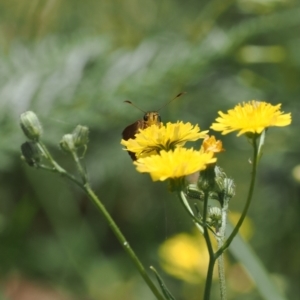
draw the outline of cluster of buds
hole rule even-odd
[[[66,152],[71,152],[71,153],[78,150],[78,149],[82,147],[86,148],[87,142],[88,144],[89,138],[88,140],[89,131],[88,127],[80,125],[77,125],[73,132],[70,134],[65,134],[62,138],[59,144],[60,144],[61,149],[65,151]]]
[[[222,207],[224,203],[224,198],[231,199],[235,194],[235,185],[232,179],[227,177],[226,173],[217,165],[213,164],[213,165],[208,166],[205,170],[200,172],[197,184],[193,183],[188,185],[186,192],[189,197],[195,199],[199,200],[203,200],[205,191],[209,193],[209,199],[216,200],[220,202]]]
[[[22,129],[24,134],[29,140],[21,145],[22,159],[27,162],[31,166],[38,166],[43,156],[46,156],[44,152],[41,147],[40,140],[43,132],[41,124],[36,114],[32,111],[28,111],[21,114],[20,119],[20,125]],[[62,150],[68,153],[76,152],[80,148],[84,148],[84,152],[85,152],[89,138],[88,137],[89,133],[89,129],[85,126],[77,125],[73,132],[70,134],[65,134],[62,138],[59,144]]]
[[[209,206],[207,210],[207,215],[206,222],[210,227],[215,229],[217,233],[222,224],[222,209],[228,210],[228,204],[230,200],[235,194],[235,186],[234,181],[230,178],[228,178],[226,174],[220,167],[215,164],[210,164],[205,170],[200,172],[199,177],[197,183],[189,184],[186,189],[187,196],[193,199],[200,200],[202,203],[205,198],[205,194],[209,195],[207,199],[208,200]],[[201,217],[200,211],[197,205],[196,206],[197,210],[200,217]],[[219,204],[215,203],[216,200]]]
[[[31,166],[36,166],[40,163],[42,155],[37,143],[42,135],[43,129],[42,131],[42,126],[38,118],[35,113],[31,111],[28,111],[21,114],[20,119],[20,125],[22,130],[24,134],[29,140],[21,145],[22,159],[27,162]]]

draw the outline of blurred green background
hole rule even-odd
[[[0,0],[0,263],[0,298],[17,300],[86,299],[153,299],[152,295],[137,273],[101,216],[78,188],[59,176],[30,168],[20,161],[20,146],[25,140],[19,126],[19,114],[30,109],[37,113],[44,127],[44,141],[60,163],[70,170],[75,170],[70,158],[59,150],[58,144],[63,134],[71,132],[78,123],[90,127],[90,141],[85,163],[93,187],[128,239],[131,245],[146,266],[154,265],[160,272],[177,299],[202,299],[203,284],[193,284],[171,277],[159,267],[158,246],[177,233],[193,231],[193,226],[174,195],[168,192],[166,183],[152,183],[149,176],[138,174],[120,143],[122,129],[141,117],[141,112],[122,102],[128,98],[144,110],[155,110],[180,92],[187,91],[186,95],[175,101],[161,111],[163,121],[181,120],[199,124],[202,129],[207,129],[217,116],[217,111],[230,109],[239,102],[255,99],[264,100],[273,104],[281,103],[284,112],[292,112],[292,126],[269,130],[265,149],[258,174],[257,187],[249,214],[253,233],[249,243],[287,299],[300,299],[300,240],[299,163],[300,31],[300,3],[296,0],[212,0],[208,1],[150,0],[139,1],[71,0]],[[251,149],[245,138],[232,135],[222,137],[226,152],[220,156],[219,163],[236,182],[237,193],[230,206],[231,211],[242,211],[250,173],[249,160]],[[263,299],[255,286],[242,289],[241,270],[237,271],[235,258],[228,253],[228,299]],[[219,299],[216,283],[213,288],[214,299]]]

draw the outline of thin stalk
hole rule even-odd
[[[218,266],[219,284],[221,300],[226,300],[227,298],[226,289],[225,272],[224,261],[224,257],[222,253],[218,258],[217,260]],[[222,246],[221,240],[220,242],[219,240],[218,243],[221,243],[220,245]]]
[[[207,216],[208,202],[208,198],[209,194],[207,190],[204,193],[204,204],[203,208],[204,236],[207,246],[209,254],[209,262],[206,279],[204,294],[203,300],[209,300],[210,298],[211,287],[212,285],[213,272],[216,258],[214,253],[209,235],[206,222]]]
[[[77,154],[77,152],[73,151],[72,154],[73,158],[75,162],[79,173],[84,184],[84,185],[88,183],[88,180],[86,172],[83,167]]]
[[[224,260],[223,252],[218,258],[218,266],[219,284],[221,300],[225,300],[227,299],[226,290],[225,273]],[[221,211],[221,226],[219,230],[218,247],[218,249],[222,248],[224,242],[226,227],[227,219],[227,215],[228,205],[229,199],[225,199],[226,195],[224,198],[223,205]]]
[[[37,144],[40,149],[42,153],[45,157],[58,172],[63,174],[67,173],[60,165],[55,162],[57,161],[55,161],[46,147],[41,141],[38,141]]]
[[[245,218],[249,208],[252,199],[255,183],[257,170],[258,152],[257,141],[256,137],[253,137],[252,141],[253,145],[253,154],[252,167],[251,180],[250,184],[247,198],[245,206],[241,216],[237,224],[230,235],[224,243],[222,247],[216,252],[216,256],[218,257],[219,256],[223,253],[225,249],[227,249],[238,232]]]
[[[192,219],[196,226],[203,235],[204,233],[203,226],[201,225],[202,223],[194,214],[185,196],[185,193],[181,190],[179,190],[177,194],[180,201],[186,211]]]
[[[81,182],[75,177],[66,171],[62,168],[61,168],[59,172],[56,168],[52,168],[48,166],[40,164],[39,164],[37,168],[40,169],[51,172],[59,173],[61,176],[66,177],[70,180],[72,181],[79,187],[84,191],[84,188]]]
[[[180,200],[184,207],[184,208],[191,217],[194,222],[201,231],[204,236],[207,246],[209,254],[209,263],[206,280],[204,296],[203,300],[209,300],[210,296],[211,284],[212,286],[213,271],[216,259],[213,250],[206,223],[208,200],[209,193],[207,191],[204,195],[204,206],[203,227],[201,221],[201,225],[200,227],[199,221],[195,216],[192,210],[189,205],[184,193],[181,189],[178,192],[178,196]]]
[[[209,257],[209,262],[206,279],[205,288],[203,299],[204,300],[208,300],[210,299],[210,295],[212,283],[214,267],[216,258],[215,257],[214,255]]]
[[[211,242],[209,235],[207,226],[206,222],[207,218],[208,202],[208,199],[209,195],[208,191],[205,191],[204,193],[204,197],[203,214],[204,239],[205,238],[208,249],[209,255],[211,258],[214,254],[214,253]]]
[[[40,168],[47,171],[56,172],[65,177],[66,177],[72,181],[78,186],[82,189],[84,190],[84,189],[81,182],[75,177],[69,173],[63,168],[58,164],[56,162],[52,157],[50,153],[44,144],[40,141],[36,143],[45,157],[50,163],[52,165],[52,169],[51,167],[39,164],[38,167],[39,168]]]
[[[75,156],[77,159],[75,159],[79,172],[83,181],[83,184],[65,170],[54,160],[49,152],[42,142],[38,142],[38,145],[48,161],[49,160],[53,167],[51,168],[41,165],[41,168],[48,171],[57,172],[62,175],[65,176],[75,183],[82,189],[83,189],[88,196],[90,200],[94,203],[98,210],[104,217],[114,234],[119,241],[126,253],[127,253],[146,283],[158,300],[165,300],[161,294],[148,275],[144,267],[140,261],[124,236],[102,203],[94,192],[91,188],[88,182],[83,168],[76,154]]]
[[[84,186],[84,190],[85,190],[89,198],[94,204],[104,217],[108,224],[111,229],[119,241],[125,251],[129,256],[143,278],[157,299],[164,300],[164,297],[160,293],[157,288],[153,283],[147,273],[144,267],[130,246],[128,242],[104,206],[87,182]]]

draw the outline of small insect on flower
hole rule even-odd
[[[185,123],[177,121],[176,123],[172,123],[162,124],[162,122],[160,127],[155,125],[150,126],[145,129],[141,130],[135,135],[133,139],[126,140],[122,139],[121,144],[125,146],[125,150],[135,153],[135,157],[137,158],[149,156],[154,154],[158,154],[162,150],[169,151],[179,147],[183,147],[187,141],[195,141],[199,139],[204,139],[207,135],[208,131],[200,131],[199,125],[193,125],[190,123]]]
[[[172,101],[178,98],[184,94],[186,92],[182,92],[162,106],[159,110],[146,112],[141,109],[135,105],[130,101],[127,100],[123,102],[130,104],[138,109],[144,113],[144,115],[143,119],[138,120],[132,124],[128,126],[123,130],[122,135],[123,139],[126,141],[130,139],[134,139],[136,134],[141,130],[145,129],[151,126],[152,125],[157,125],[159,128],[161,125],[161,118],[159,113],[158,112],[164,107]],[[128,151],[129,155],[135,162],[136,158],[136,157],[135,153]]]

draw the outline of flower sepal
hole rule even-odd
[[[170,180],[168,182],[168,189],[170,192],[174,192],[183,190],[185,185],[185,181],[184,177],[180,177],[178,178],[170,178]]]

